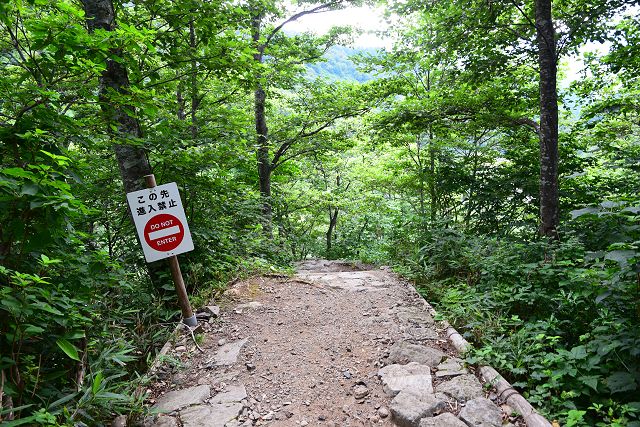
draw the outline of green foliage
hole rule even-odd
[[[560,126],[560,239],[550,242],[536,239],[539,213],[538,77],[530,65],[534,58],[533,4],[470,2],[429,3],[410,1],[387,5],[404,19],[390,28],[398,43],[388,52],[361,51],[335,46],[350,39],[350,28],[335,28],[322,36],[281,32],[291,10],[280,1],[117,2],[116,28],[89,32],[80,2],[0,1],[0,362],[5,378],[2,393],[12,399],[17,424],[103,425],[116,413],[138,414],[143,410],[136,392],[147,364],[166,337],[167,324],[180,319],[168,273],[145,264],[134,235],[112,151],[115,144],[133,145],[145,151],[159,183],[177,181],[197,249],[181,257],[183,273],[195,307],[216,298],[231,278],[286,268],[291,260],[319,256],[391,264],[418,283],[420,291],[475,343],[469,362],[493,364],[547,414],[567,425],[639,425],[640,271],[640,132],[638,110],[638,14],[631,9],[611,22],[625,2],[554,2],[560,55],[573,52],[588,40],[608,40],[612,49],[604,55],[585,54],[586,74],[560,95],[574,104]],[[99,79],[110,63],[126,68],[128,84],[100,97]],[[269,132],[256,148],[254,90],[265,89]],[[260,195],[256,159],[260,147],[270,163],[272,196]],[[139,123],[142,136],[121,134],[112,113]],[[262,216],[265,200],[274,209],[270,223]],[[294,13],[316,6],[308,0],[297,2]],[[358,2],[328,2],[326,10]]]

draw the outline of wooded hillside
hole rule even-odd
[[[145,188],[144,176],[153,173],[159,184],[177,182],[196,250],[179,256],[192,305],[198,308],[220,293],[231,279],[267,271],[287,271],[293,261],[310,257],[341,258],[388,265],[415,281],[421,293],[475,345],[466,361],[494,366],[549,418],[563,425],[640,426],[640,21],[638,0],[425,1],[378,2],[393,19],[385,36],[395,40],[392,50],[364,51],[350,61],[354,28],[337,27],[324,35],[287,33],[287,24],[306,15],[315,16],[361,3],[347,0],[282,2],[277,0],[212,1],[8,0],[0,2],[0,420],[10,425],[105,425],[117,414],[142,412],[144,372],[180,315],[165,261],[145,263],[126,202],[126,193]],[[570,85],[560,64],[574,63],[582,57],[583,71]]]

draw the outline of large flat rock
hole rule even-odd
[[[241,384],[242,385],[235,385],[229,386],[222,392],[215,395],[210,401],[215,404],[217,403],[221,404],[228,403],[236,403],[241,401],[247,398],[247,392],[245,386]]]
[[[401,391],[392,401],[390,407],[394,422],[401,427],[418,427],[421,419],[428,417],[432,417],[437,413],[445,408],[446,402],[435,395],[431,393],[416,393],[408,391]]]
[[[223,427],[238,416],[243,409],[243,405],[239,403],[226,403],[224,404],[202,405],[191,407],[182,411],[180,415],[183,427]]]
[[[202,385],[198,386],[169,392],[157,399],[156,403],[152,408],[152,410],[163,412],[174,412],[186,407],[199,404],[210,398],[211,391],[209,385]]]
[[[410,390],[415,393],[433,393],[433,387],[430,367],[413,362],[406,365],[389,365],[384,367],[379,370],[378,374],[383,384],[383,390],[387,395],[394,396],[404,390]]]
[[[457,400],[458,402],[463,403],[476,398],[483,397],[483,390],[482,386],[476,377],[472,374],[465,374],[452,378],[452,379],[442,383],[437,386],[437,391],[445,394]]]
[[[239,356],[241,350],[248,340],[246,337],[245,339],[229,343],[221,346],[215,354],[213,358],[213,363],[217,366],[228,366],[232,365],[236,363]]]
[[[490,400],[483,397],[468,401],[460,413],[460,419],[464,421],[467,425],[471,426],[494,427],[498,427],[502,426],[502,414],[501,409]]]
[[[390,348],[389,361],[396,364],[403,364],[413,362],[432,367],[437,366],[447,355],[440,350],[417,344],[413,344],[406,342],[400,342],[395,344]]]

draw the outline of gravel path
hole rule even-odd
[[[150,390],[154,409],[168,413],[146,420],[147,426],[247,426],[258,425],[291,426],[320,425],[326,426],[401,425],[419,426],[422,418],[430,418],[449,411],[447,420],[426,425],[455,425],[466,402],[485,396],[479,383],[471,385],[472,391],[450,390],[446,384],[462,379],[473,381],[475,377],[464,368],[411,286],[386,269],[369,269],[342,262],[317,260],[300,264],[294,277],[257,277],[234,285],[226,292],[219,317],[215,306],[199,315],[204,323],[204,339],[199,352],[188,334],[175,342],[158,373],[159,380]]]

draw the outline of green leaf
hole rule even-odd
[[[67,395],[57,400],[50,404],[48,409],[51,409],[63,404],[75,398],[78,394],[79,393],[74,393]]]
[[[44,329],[40,327],[28,324],[24,330],[24,333],[27,334],[33,335],[34,334],[38,334],[44,332]]]
[[[95,396],[96,395],[100,389],[102,382],[104,378],[102,371],[99,371],[96,375],[93,382],[92,387],[92,392]]]
[[[618,393],[623,392],[632,391],[637,389],[637,385],[633,375],[627,372],[615,372],[608,377],[606,381],[608,386],[612,393]]]
[[[21,189],[21,195],[36,195],[38,192],[40,187],[36,184],[27,182],[29,183],[24,183]]]
[[[572,217],[572,219],[575,219],[581,216],[589,214],[597,214],[599,211],[599,209],[594,207],[587,207],[585,208],[571,211],[570,213]]]
[[[587,357],[587,354],[586,349],[584,345],[580,345],[582,346],[577,346],[571,349],[570,353],[572,359],[583,359]]]
[[[584,384],[588,386],[594,390],[595,391],[597,391],[597,387],[599,378],[599,376],[581,376],[577,378]]]
[[[57,344],[64,353],[73,360],[80,361],[79,355],[78,352],[78,348],[65,339],[60,339],[56,341]]]
[[[5,175],[14,177],[23,178],[35,179],[35,177],[32,173],[21,168],[8,168],[0,171],[1,173]]]
[[[23,418],[18,420],[8,421],[3,421],[2,427],[13,427],[22,425],[29,424],[36,420],[37,416],[29,416],[31,417]]]
[[[628,260],[636,256],[636,252],[632,250],[615,250],[605,253],[605,259],[614,261],[618,263],[622,268],[628,264]]]
[[[130,400],[130,399],[127,395],[114,393],[110,392],[103,392],[105,393],[100,393],[100,397],[107,398],[115,400],[126,401]]]

